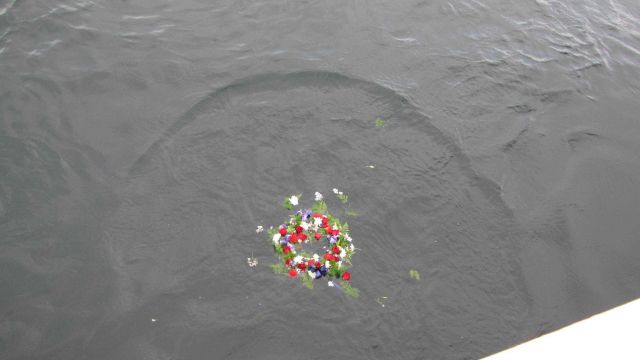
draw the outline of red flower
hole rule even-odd
[[[324,256],[324,260],[325,259],[329,261],[336,262],[334,261],[339,261],[339,257],[336,256],[332,254],[328,253],[327,252]]]
[[[346,281],[349,281],[351,277],[351,274],[347,271],[342,274],[342,279]]]
[[[300,226],[296,226],[295,229],[296,233],[300,234],[303,230],[304,229]]]
[[[291,250],[288,246],[284,246],[286,247],[283,247],[283,250],[284,254],[288,254]]]
[[[316,240],[319,240],[322,236],[322,234],[318,232],[316,232],[314,236]]]
[[[290,243],[294,243],[294,244],[298,241],[298,237],[297,234],[292,234],[290,237],[289,241]]]
[[[287,233],[287,229],[285,228],[280,228],[279,232],[281,236],[285,236]]]
[[[299,238],[301,241],[305,241],[307,239],[307,235],[303,233],[301,233],[300,235],[299,233]]]
[[[336,236],[340,233],[338,229],[333,229],[331,232],[332,235],[335,236]]]
[[[338,254],[340,253],[340,250],[338,246],[336,245],[334,245],[332,249],[333,253]]]
[[[317,269],[319,269],[321,267],[321,263],[318,261],[316,261],[315,264],[314,264]]]
[[[306,268],[306,264],[304,263],[300,263],[297,265],[300,270],[304,271]]]
[[[332,226],[330,225],[329,224],[326,228],[327,235],[328,234],[330,234],[333,230]]]
[[[297,275],[298,274],[296,270],[294,269],[290,269],[288,272],[288,273],[291,278],[295,278]]]
[[[323,215],[318,213],[314,213],[312,216],[315,218],[322,218],[323,216]]]
[[[314,261],[313,259],[309,259],[308,262],[308,266],[314,266]]]
[[[289,266],[291,264],[292,260],[290,259],[286,259],[285,261],[285,265]]]

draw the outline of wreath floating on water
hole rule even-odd
[[[348,223],[343,223],[335,216],[329,212],[322,194],[315,192],[315,201],[311,209],[298,209],[295,213],[290,215],[288,220],[277,227],[270,227],[268,233],[273,245],[274,253],[281,261],[277,264],[272,265],[274,272],[287,274],[292,278],[300,278],[307,287],[312,288],[314,281],[324,278],[328,279],[328,285],[342,289],[345,293],[354,297],[358,296],[358,290],[350,285],[351,274],[348,270],[352,265],[351,258],[355,251],[353,240],[350,236]],[[291,210],[298,205],[301,199],[301,194],[285,198],[283,205],[286,209]],[[343,204],[347,203],[348,197],[341,191],[334,189],[332,190]],[[315,244],[322,245],[321,249],[314,253],[304,249],[305,245],[311,246]],[[340,285],[336,284],[336,280],[341,280]]]

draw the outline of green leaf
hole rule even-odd
[[[385,121],[382,119],[378,117],[378,119],[377,117],[375,121],[375,125],[378,129],[379,128],[385,125]]]
[[[325,215],[327,212],[327,207],[326,203],[322,200],[318,201],[316,201],[312,207],[312,212]]]
[[[348,216],[355,217],[359,216],[359,213],[356,212],[350,209],[346,209],[345,211],[345,215]]]
[[[409,272],[409,276],[413,279],[417,281],[420,281],[421,279],[420,274],[417,270],[411,269]]]
[[[287,272],[286,267],[282,264],[270,264],[270,266],[275,274],[282,274]]]
[[[283,205],[286,209],[290,210],[292,209],[292,205],[289,197],[286,197],[283,203]]]
[[[306,273],[303,274],[301,278],[302,282],[307,288],[312,289],[314,288],[313,279]]]
[[[352,287],[350,283],[346,281],[341,281],[341,285],[343,290],[347,295],[352,297],[353,298],[358,298],[359,296],[359,290],[356,288]]]

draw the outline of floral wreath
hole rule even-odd
[[[276,228],[272,226],[268,229],[268,234],[273,244],[274,253],[282,261],[277,264],[271,265],[275,273],[287,273],[291,278],[300,278],[307,287],[312,288],[314,281],[325,277],[329,279],[328,286],[340,288],[349,295],[358,297],[358,290],[350,285],[351,274],[348,270],[352,265],[351,258],[355,251],[352,239],[349,234],[349,227],[347,223],[341,223],[340,219],[330,213],[321,193],[315,192],[315,201],[311,209],[298,209],[287,221]],[[309,253],[303,249],[303,245],[318,241],[323,241],[323,255]],[[283,205],[286,209],[291,210],[300,203],[301,194],[285,198]],[[348,199],[347,195],[337,189],[332,190],[342,203],[346,204]],[[340,279],[342,286],[338,286],[334,281]],[[258,232],[263,231],[260,226]]]

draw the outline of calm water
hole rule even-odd
[[[390,359],[470,359],[487,355],[640,296],[640,4],[635,0],[525,1],[291,1],[186,0],[86,1],[0,0],[0,359],[282,359],[321,358]],[[255,226],[279,224],[287,213],[279,206],[284,196],[301,191],[308,201],[315,190],[329,195],[334,186],[346,192],[358,216],[348,219],[356,246],[352,283],[362,294],[355,300],[319,281],[312,291],[266,267],[275,261],[267,236],[256,236]],[[247,267],[246,259],[253,254],[260,262],[256,268]],[[409,269],[420,270],[422,281],[409,279]],[[386,121],[383,127],[374,126],[378,116]]]

